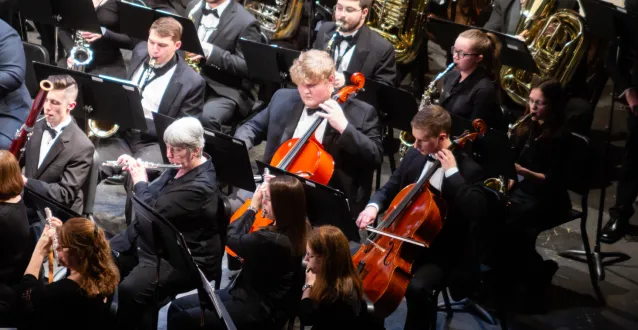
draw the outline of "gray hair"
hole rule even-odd
[[[199,157],[202,154],[205,142],[204,137],[204,130],[199,120],[193,117],[184,117],[175,121],[167,127],[163,137],[165,143],[170,145],[188,149],[192,152],[197,148],[200,148]]]

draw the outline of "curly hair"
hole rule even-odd
[[[86,218],[73,218],[66,221],[58,230],[59,243],[61,247],[68,248],[67,258],[73,261],[73,267],[81,276],[79,283],[80,287],[87,292],[89,297],[102,296],[108,296],[114,292],[119,283],[120,277],[119,271],[114,261],[109,244],[102,229]]]

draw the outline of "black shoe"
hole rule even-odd
[[[601,232],[601,242],[608,244],[614,244],[619,240],[624,237],[627,232],[628,228],[628,220],[620,217],[611,217],[604,227]]]

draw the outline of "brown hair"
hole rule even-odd
[[[478,64],[486,70],[488,74],[495,83],[498,83],[499,79],[498,79],[501,66],[500,59],[501,44],[497,37],[492,33],[487,33],[477,29],[472,29],[462,32],[459,36],[473,41],[473,52],[482,55],[484,59]]]
[[[372,0],[359,0],[359,4],[362,10],[370,7],[372,3]]]
[[[16,159],[13,154],[6,150],[0,150],[0,201],[4,201],[15,197],[21,194],[24,187],[21,170],[17,160]]]
[[[314,254],[318,257],[321,268],[317,276],[314,284],[310,292],[310,298],[318,302],[324,300],[333,301],[339,298],[348,298],[361,299],[363,295],[362,288],[362,282],[354,267],[350,251],[348,240],[339,228],[327,225],[313,229],[308,239],[308,245]]]
[[[53,90],[64,90],[66,95],[71,101],[75,101],[77,97],[78,93],[78,86],[76,81],[69,75],[51,75],[46,79],[51,82]]]
[[[304,188],[300,181],[293,177],[283,175],[272,178],[269,182],[270,198],[274,215],[276,219],[275,231],[285,234],[289,239],[292,246],[292,252],[294,256],[300,256],[304,254],[307,234],[309,224],[306,217],[306,202]]]
[[[325,79],[329,79],[329,77],[335,74],[335,62],[328,52],[321,50],[309,50],[301,53],[299,57],[293,61],[293,63],[290,69],[291,80],[297,85],[306,82],[318,82]]]
[[[175,42],[180,41],[182,36],[182,26],[176,19],[169,17],[162,17],[153,22],[149,30],[154,30],[161,38],[170,37]]]
[[[564,123],[564,117],[565,95],[561,84],[556,79],[549,77],[543,78],[535,77],[532,81],[530,92],[534,89],[538,89],[542,92],[544,100],[547,102],[546,107],[548,107],[547,116],[542,127],[542,131],[539,136],[534,132],[533,137],[549,138],[554,136],[562,127]],[[526,120],[516,128],[515,135],[518,137],[528,136],[530,132],[538,128],[538,125],[531,120]],[[524,115],[529,114],[531,110],[528,102]]]
[[[98,228],[96,224],[85,218],[73,218],[66,221],[58,230],[59,245],[68,249],[68,258],[72,260],[77,267],[76,271],[81,274],[81,278],[79,282],[80,287],[87,292],[89,297],[102,296],[107,296],[113,293],[119,283],[120,277],[119,271],[113,259],[111,249],[102,229]]]
[[[449,135],[451,130],[452,122],[450,114],[442,107],[437,105],[427,105],[419,109],[419,110],[412,120],[411,123],[412,128],[426,131],[429,136],[436,136],[443,132]]]

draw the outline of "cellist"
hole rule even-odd
[[[381,127],[376,110],[366,103],[352,98],[341,106],[330,98],[335,91],[335,63],[328,53],[318,50],[309,50],[301,53],[290,68],[290,76],[298,89],[280,89],[273,96],[267,108],[237,129],[235,137],[244,141],[249,149],[259,144],[265,139],[266,143],[263,161],[269,164],[277,148],[288,139],[302,136],[318,116],[327,119],[315,130],[315,138],[334,159],[335,171],[328,185],[343,192],[350,202],[353,220],[364,207],[371,193],[373,171],[382,162]]]
[[[455,148],[453,152],[447,149],[450,145],[451,115],[440,106],[432,105],[420,109],[411,122],[412,132],[416,140],[386,184],[375,192],[366,208],[358,215],[357,224],[361,229],[373,223],[378,214],[386,210],[389,204],[402,188],[415,182],[428,171],[436,158],[441,162],[441,166],[430,179],[430,191],[441,196],[446,205],[447,213],[441,230],[428,249],[424,248],[414,263],[412,269],[412,277],[406,292],[408,310],[405,329],[424,329],[428,324],[429,311],[437,303],[436,297],[432,297],[433,291],[444,282],[449,288],[455,300],[463,295],[465,290],[478,269],[478,259],[473,256],[474,248],[472,231],[478,219],[486,214],[487,195],[478,183],[482,183],[483,175],[481,167],[461,148]]]

